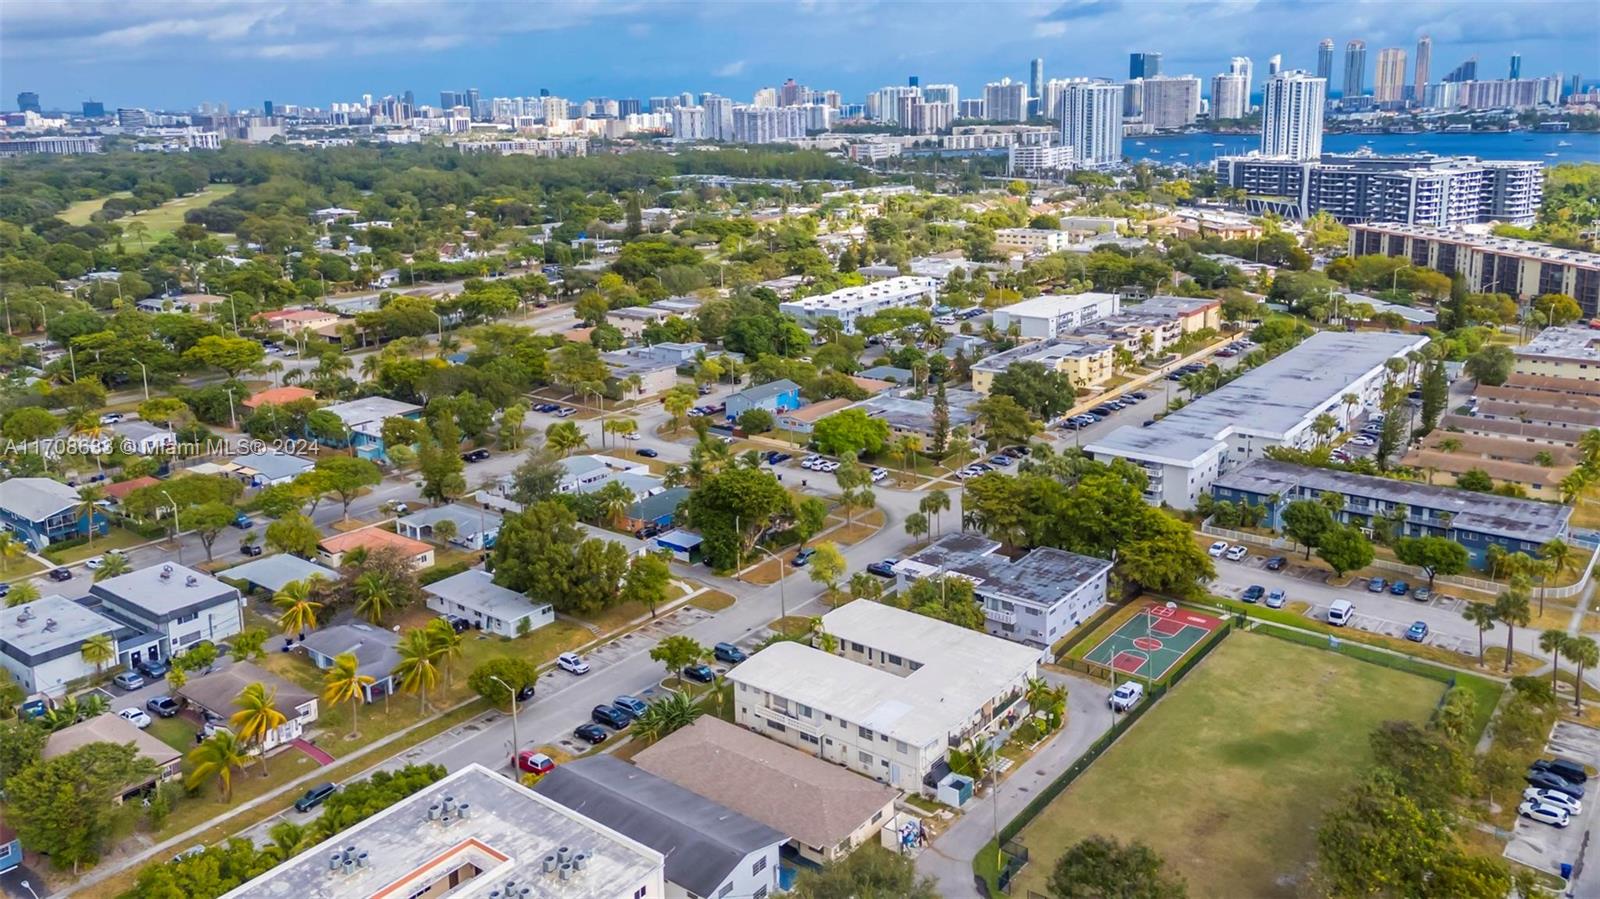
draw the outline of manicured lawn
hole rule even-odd
[[[19,581],[44,571],[44,566],[26,556],[19,556],[18,558],[7,560],[5,570],[0,572],[0,581]]]
[[[699,594],[689,601],[690,605],[708,611],[715,612],[724,610],[735,603],[735,598],[725,592],[713,590]]]
[[[112,197],[120,197],[125,198],[133,195],[128,191],[117,191],[105,197],[74,202],[59,214],[59,217],[70,225],[81,226],[89,223],[93,214],[101,209],[106,201]]]
[[[162,718],[152,714],[152,723],[145,731],[175,749],[186,753],[196,745],[194,738],[196,730],[194,723],[181,718]]]
[[[1102,834],[1145,841],[1188,881],[1191,896],[1291,897],[1310,894],[1308,875],[1316,854],[1316,825],[1321,816],[1360,775],[1368,755],[1367,734],[1385,719],[1425,720],[1444,690],[1442,683],[1266,636],[1235,632],[1020,834],[1032,857],[1011,888],[1014,897],[1042,891],[1060,850],[1089,835]]]
[[[103,536],[96,536],[92,543],[53,552],[47,547],[43,555],[61,564],[70,564],[103,554],[112,549],[126,549],[150,543],[151,539],[117,526],[111,526],[108,533]],[[185,561],[198,562],[203,560],[203,556]]]
[[[204,207],[234,192],[237,186],[229,184],[213,184],[190,196],[176,198],[156,208],[118,219],[117,223],[125,228],[133,222],[141,222],[149,229],[144,241],[146,246],[155,244],[171,234],[184,223],[184,216],[189,210]],[[123,239],[124,246],[131,251],[137,251],[141,242],[125,235]]]

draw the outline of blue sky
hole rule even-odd
[[[17,90],[38,90],[46,108],[76,108],[82,99],[183,110],[206,100],[258,107],[262,100],[316,105],[413,90],[420,102],[437,103],[439,89],[478,87],[484,96],[535,94],[541,86],[567,98],[647,96],[711,90],[741,99],[790,77],[813,88],[841,90],[849,103],[874,88],[919,75],[923,84],[954,81],[970,97],[988,80],[1026,78],[1030,58],[1044,57],[1047,76],[1126,77],[1129,50],[1161,50],[1164,73],[1211,76],[1235,54],[1252,56],[1260,74],[1269,55],[1282,53],[1286,67],[1313,68],[1319,39],[1363,39],[1368,47],[1368,83],[1378,47],[1399,46],[1412,53],[1418,35],[1432,35],[1434,80],[1469,55],[1479,57],[1481,77],[1503,77],[1510,53],[1521,52],[1523,76],[1577,72],[1600,78],[1600,20],[1592,0],[1414,0],[1067,0],[967,3],[808,0],[773,2],[414,0],[7,0],[0,21],[0,106],[12,107]]]

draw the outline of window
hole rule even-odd
[[[782,713],[787,714],[789,710],[787,700],[783,698],[773,697],[771,701],[772,708]]]
[[[634,894],[634,899],[643,899],[647,896],[648,886],[639,887]]]
[[[862,751],[858,751],[858,760],[862,765],[869,766],[873,763],[873,756],[869,753]]]
[[[781,732],[785,731],[786,727],[782,723],[769,719],[768,718],[767,724],[770,729]]]
[[[892,654],[886,654],[887,660],[892,664],[898,666],[902,664],[903,662],[900,656]]]
[[[902,754],[908,753],[910,747],[904,741],[896,740],[895,743],[896,751]]]
[[[860,653],[866,651],[863,645],[857,642],[851,641],[850,645],[853,652]]]
[[[815,745],[819,743],[818,737],[801,732],[799,733],[800,739],[804,742]]]
[[[751,870],[751,874],[754,875],[758,874],[767,868],[767,859],[764,855],[754,863]]]
[[[813,717],[813,710],[810,706],[796,702],[795,712],[800,717],[809,718]]]
[[[721,897],[725,897],[733,890],[733,883],[730,882],[726,884],[718,891],[717,896],[721,899]]]
[[[768,894],[768,889],[766,885],[764,885],[757,889],[752,895],[752,899],[765,899]]]
[[[870,741],[874,736],[874,732],[870,729],[863,726],[858,726],[858,734],[860,737]]]
[[[175,623],[181,624],[197,620],[199,616],[198,612],[191,612],[191,613],[181,616],[176,619]]]

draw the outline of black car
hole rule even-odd
[[[454,632],[458,634],[465,632],[471,628],[471,622],[463,617],[446,615],[448,616],[443,616],[445,621],[449,624]]]
[[[746,653],[733,644],[723,642],[715,644],[713,652],[715,658],[719,661],[735,664],[745,661],[747,657]]]
[[[792,458],[792,454],[773,451],[768,458],[768,463],[775,466],[784,462]]]
[[[895,573],[893,567],[898,560],[888,559],[870,563],[867,567],[868,573],[882,577],[894,577]]]
[[[154,680],[164,678],[170,669],[168,663],[159,659],[145,659],[135,665],[136,669],[147,678]]]
[[[12,584],[9,582],[0,582],[0,598],[7,596],[10,592],[12,588]]]
[[[1268,559],[1265,567],[1269,570],[1276,571],[1281,570],[1286,566],[1287,562],[1286,557],[1280,556],[1275,556]]]
[[[297,812],[305,813],[320,805],[338,789],[334,783],[323,783],[310,789],[293,804]]]
[[[1530,767],[1534,770],[1548,771],[1574,784],[1585,784],[1589,776],[1586,770],[1582,764],[1572,760],[1558,757],[1554,759],[1540,759],[1533,762]]]
[[[608,725],[614,729],[620,730],[628,726],[630,718],[626,712],[612,705],[596,705],[591,712],[591,717],[595,722]]]
[[[261,556],[264,551],[260,545],[256,544],[242,544],[240,548],[241,554],[251,557]]]
[[[175,717],[179,711],[179,704],[171,696],[159,696],[147,701],[146,709],[163,718]]]
[[[1126,395],[1129,397],[1137,401],[1142,401],[1148,399],[1149,395],[1144,392],[1134,392]]]
[[[535,686],[532,684],[527,684],[520,688],[516,692],[516,700],[520,703],[529,701],[535,697]]]
[[[691,680],[701,683],[712,683],[715,678],[715,673],[709,666],[702,664],[687,666],[682,669],[682,675]]]
[[[607,730],[596,723],[584,723],[575,728],[573,732],[574,736],[595,746],[605,741],[608,736]]]
[[[1254,603],[1260,600],[1265,594],[1265,589],[1259,585],[1251,585],[1245,590],[1241,596],[1242,601],[1248,603]]]
[[[650,539],[657,536],[661,533],[659,526],[651,524],[638,529],[634,533],[635,538],[642,540]]]
[[[66,568],[62,567],[53,569],[50,571],[48,576],[55,581],[66,581],[72,579],[72,572]]]
[[[550,413],[555,411],[560,408],[557,404],[551,403],[541,403],[534,407],[534,411],[541,413]]]
[[[1101,416],[1108,416],[1117,411],[1108,405],[1099,405],[1090,409],[1089,412]]]
[[[484,461],[491,457],[488,449],[480,448],[461,454],[462,461],[473,463]]]
[[[1535,787],[1557,791],[1576,799],[1582,799],[1585,791],[1584,787],[1567,780],[1547,770],[1530,769],[1525,776],[1526,782]]]

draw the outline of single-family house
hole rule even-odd
[[[202,641],[221,642],[242,630],[242,597],[237,589],[208,575],[174,563],[161,563],[92,584],[89,594],[101,613],[156,636],[155,646],[147,651],[147,658],[156,651],[164,659],[186,651]]]
[[[371,396],[347,402],[330,405],[324,409],[339,417],[349,431],[349,443],[361,457],[380,462],[386,461],[387,457],[381,431],[383,421],[388,418],[397,417],[415,421],[421,418],[424,407],[379,396]]]
[[[654,526],[660,529],[670,528],[676,519],[679,507],[688,497],[691,491],[688,487],[681,487],[664,488],[659,492],[636,499],[630,508],[625,526],[629,531],[636,531],[647,526]]]
[[[274,595],[290,583],[319,577],[331,583],[339,580],[340,574],[332,569],[287,553],[279,553],[259,557],[219,572],[218,577],[245,584],[245,590],[260,590]]]
[[[145,456],[172,453],[176,448],[177,442],[175,433],[171,429],[162,428],[144,420],[133,420],[119,423],[111,427],[117,447],[126,454]]]
[[[566,457],[560,461],[563,473],[557,485],[558,493],[588,493],[598,489],[606,481],[619,474],[649,475],[650,468],[640,462],[630,462],[613,456],[592,454]]]
[[[499,513],[480,507],[475,508],[461,503],[419,510],[396,520],[396,529],[399,534],[414,540],[439,542],[436,537],[437,525],[449,521],[454,531],[448,542],[472,551],[479,551],[493,547],[503,519]]]
[[[314,461],[306,457],[288,454],[275,449],[235,457],[230,461],[236,468],[236,475],[254,488],[291,483],[298,476],[314,468]]]
[[[776,416],[776,428],[803,434],[811,434],[818,420],[852,406],[855,402],[845,397],[838,397],[803,406]]]
[[[143,487],[160,483],[159,479],[147,475],[123,481],[108,482],[103,485],[106,501],[114,505],[119,505],[131,493]]]
[[[255,318],[268,328],[292,335],[305,331],[314,331],[330,325],[336,325],[341,320],[337,313],[314,309],[286,309],[258,314]]]
[[[133,744],[137,754],[153,763],[157,768],[153,776],[120,786],[116,799],[117,803],[146,792],[161,783],[178,778],[182,772],[183,753],[118,715],[107,712],[84,720],[50,734],[40,752],[40,757],[47,760],[65,755],[93,743]]]
[[[109,526],[108,518],[98,510],[84,516],[77,490],[53,479],[38,477],[14,477],[0,483],[0,524],[15,533],[34,551],[40,551],[53,542],[69,539],[87,534],[92,522],[97,534],[105,534]]]
[[[550,623],[555,619],[552,605],[532,601],[523,594],[495,584],[490,573],[476,569],[471,569],[424,587],[427,607],[443,614],[465,619],[479,629],[507,637],[524,634]]]
[[[324,564],[335,569],[341,566],[347,553],[358,548],[371,552],[383,549],[395,549],[417,570],[431,567],[435,560],[434,548],[428,544],[376,526],[370,526],[324,538],[318,545],[318,559]]]
[[[743,413],[751,409],[763,409],[776,417],[782,413],[797,409],[802,405],[799,385],[789,379],[780,379],[748,388],[731,395],[726,399],[725,416],[728,420],[736,420]]]
[[[603,529],[580,521],[577,526],[587,539],[598,539],[616,543],[624,549],[630,558],[641,556],[648,552],[652,551],[652,545],[646,541],[629,535]]]
[[[250,662],[241,661],[232,663],[211,673],[193,677],[174,692],[202,712],[225,720],[236,711],[235,700],[244,689],[254,683],[261,683],[274,696],[276,708],[287,718],[284,723],[268,732],[263,742],[263,748],[268,751],[299,738],[306,727],[315,722],[319,714],[319,700],[316,696],[293,683]]]
[[[315,392],[306,388],[292,385],[271,388],[256,392],[242,401],[241,405],[248,410],[254,411],[265,405],[286,405],[297,401],[316,398]]]
[[[308,658],[320,669],[326,670],[332,667],[337,656],[348,653],[356,657],[358,674],[373,677],[373,682],[363,686],[364,701],[369,703],[392,694],[395,690],[393,672],[401,661],[397,635],[391,631],[362,624],[343,624],[321,628],[305,636],[298,645],[306,652]]]

